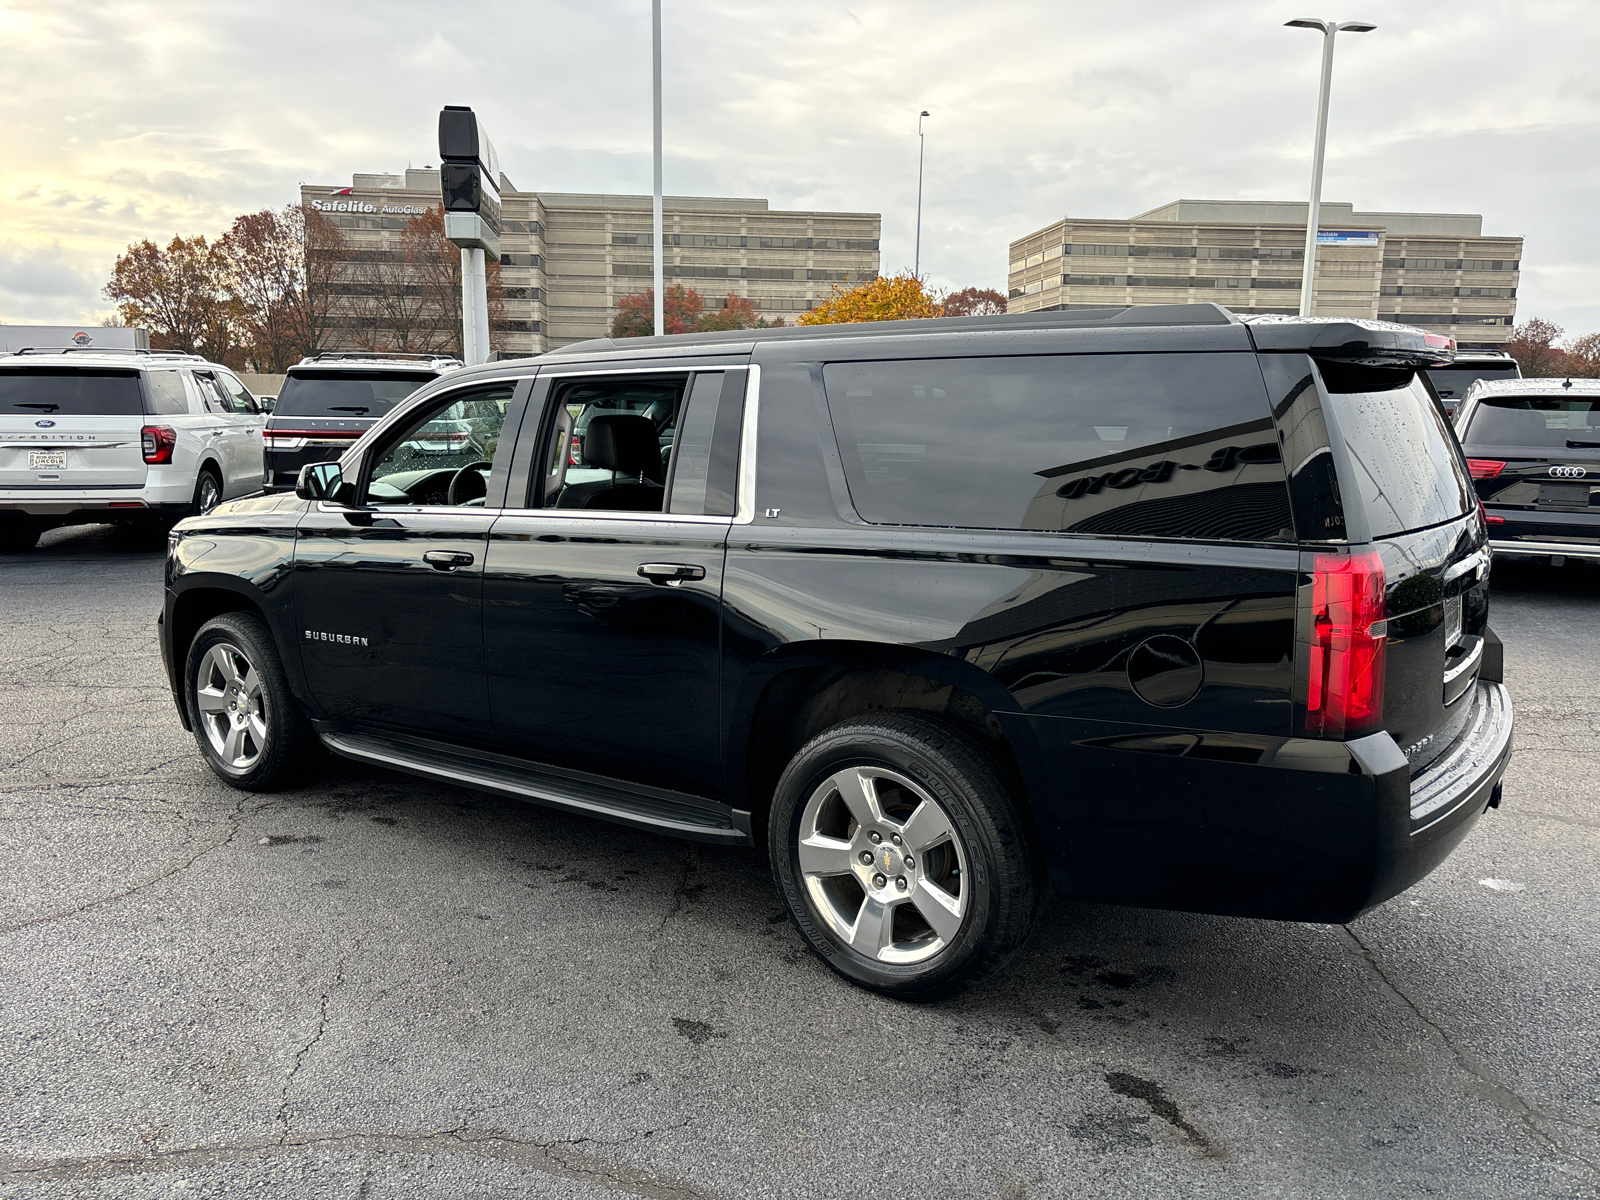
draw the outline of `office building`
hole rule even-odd
[[[1064,219],[1011,243],[1008,281],[1011,312],[1090,308],[1132,304],[1217,302],[1241,314],[1299,312],[1307,204],[1303,202],[1180,200],[1128,219]],[[1384,318],[1448,334],[1464,344],[1497,345],[1512,335],[1522,238],[1482,235],[1482,216],[1469,214],[1358,212],[1348,203],[1324,203],[1320,210],[1313,311],[1316,315]]]
[[[513,353],[537,353],[608,333],[619,299],[652,286],[651,197],[520,192],[501,174],[503,311],[492,332]],[[665,274],[668,288],[678,282],[703,294],[708,309],[721,306],[729,292],[748,299],[760,314],[789,321],[832,296],[832,285],[851,286],[875,277],[879,267],[880,214],[770,210],[765,199],[664,197]],[[339,227],[359,258],[369,261],[399,248],[405,223],[441,203],[439,171],[410,169],[399,174],[355,174],[351,187],[302,186],[302,202]],[[373,285],[355,270],[347,273],[346,321],[330,349],[357,348],[363,335],[358,310],[370,309],[373,286],[403,290],[403,281]]]

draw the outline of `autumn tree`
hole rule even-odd
[[[461,259],[459,249],[445,237],[442,207],[435,207],[405,223],[397,249],[351,247],[338,286],[344,327],[350,339],[363,350],[462,355]],[[504,293],[499,262],[485,263],[491,350],[506,348]]]
[[[944,315],[939,298],[927,291],[922,280],[908,272],[890,277],[879,277],[858,286],[847,289],[834,285],[832,299],[799,316],[799,323],[803,325],[931,318]]]
[[[129,246],[127,252],[117,258],[104,294],[116,303],[122,323],[149,329],[152,348],[176,350],[203,355],[210,360],[243,367],[243,355],[234,343],[242,312],[229,287],[229,261],[218,245],[209,244],[204,236],[176,236],[164,248],[147,239]]]
[[[700,327],[704,309],[704,299],[698,291],[678,283],[668,288],[664,296],[663,313],[667,334],[695,333]],[[654,335],[654,288],[647,288],[642,292],[622,297],[618,302],[618,311],[612,322],[610,337],[619,338]]]
[[[1543,318],[1533,318],[1514,328],[1512,336],[1502,347],[1517,361],[1524,376],[1531,377],[1561,376],[1569,373],[1567,354],[1556,344],[1565,336],[1562,327]]]
[[[1600,377],[1600,333],[1590,333],[1572,340],[1566,348],[1569,369],[1573,375],[1588,378]]]
[[[1008,299],[998,290],[986,288],[969,287],[945,296],[942,301],[942,316],[998,315],[1007,313]]]

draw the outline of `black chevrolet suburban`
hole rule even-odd
[[[240,789],[269,788],[314,762],[317,746],[369,763],[709,843],[764,846],[789,914],[827,964],[859,984],[911,999],[937,998],[997,969],[1026,937],[1041,895],[1264,918],[1343,923],[1422,879],[1499,799],[1513,717],[1488,616],[1489,547],[1463,453],[1417,373],[1450,358],[1448,341],[1401,325],[1330,319],[1250,319],[1198,304],[592,341],[536,358],[451,372],[395,407],[336,462],[306,466],[293,493],[240,499],[180,523],[171,539],[160,641],[179,715],[214,772]],[[484,433],[485,458],[461,465],[422,465],[405,447],[446,409]],[[607,388],[630,400],[588,421],[582,478],[568,480],[576,396],[603,409]],[[636,409],[644,392],[673,414],[667,431]]]

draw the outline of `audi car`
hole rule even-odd
[[[1549,557],[1558,566],[1568,557],[1600,561],[1600,379],[1554,379],[1482,380],[1470,388],[1456,419],[1457,430],[1487,521],[1491,546],[1498,557]]]

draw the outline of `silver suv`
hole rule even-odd
[[[70,348],[28,348],[0,357],[0,554],[33,548],[43,530],[62,525],[115,522],[159,531],[187,514],[207,511],[219,501],[259,490],[263,481],[263,416],[259,403],[229,369],[198,356],[176,352]]]

